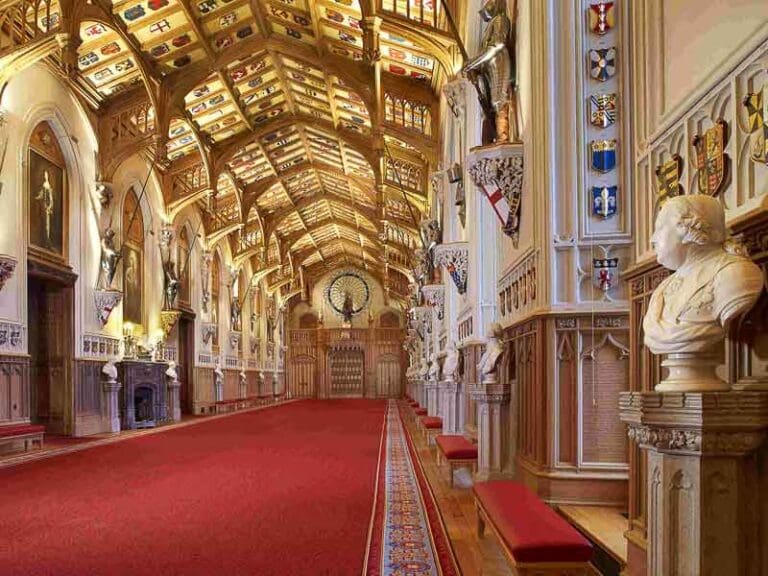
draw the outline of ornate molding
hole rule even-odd
[[[469,173],[476,185],[482,189],[490,202],[502,224],[504,233],[510,237],[516,249],[518,245],[524,168],[523,144],[508,144],[503,146],[479,151],[475,157],[470,160]]]
[[[108,359],[119,355],[121,347],[121,340],[117,338],[108,337],[100,335],[89,335],[87,334],[82,337],[82,345],[83,355],[88,357]]]
[[[98,320],[102,328],[106,325],[113,310],[121,301],[123,296],[122,291],[116,290],[110,290],[94,289],[94,302]]]
[[[24,327],[22,324],[5,321],[0,322],[0,352],[5,352],[18,353],[22,351],[24,340]]]
[[[445,296],[445,288],[443,284],[433,284],[431,285],[426,285],[421,288],[421,291],[426,303],[437,311],[437,316],[438,320],[442,320],[444,318]]]
[[[160,319],[161,327],[166,339],[170,333],[173,329],[182,313],[177,310],[162,310],[160,313]]]
[[[453,242],[439,245],[435,249],[435,264],[444,267],[456,285],[459,294],[465,294],[467,289],[468,264],[469,256],[469,242]]]
[[[0,257],[0,292],[3,289],[7,281],[11,279],[15,271],[18,262],[15,257],[3,254]]]
[[[538,292],[537,287],[538,277],[537,273],[538,251],[533,251],[511,270],[502,276],[498,283],[499,309],[502,321],[505,322],[525,312],[534,306],[537,300]]]
[[[621,393],[620,402],[621,419],[629,425],[628,432],[629,438],[646,448],[662,452],[675,452],[697,454],[742,455],[757,449],[763,442],[768,432],[768,392],[657,393],[653,392]]]

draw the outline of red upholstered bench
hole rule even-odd
[[[533,574],[566,576],[594,576],[598,574],[590,563],[593,551],[590,543],[575,529],[524,485],[511,481],[494,481],[475,484],[473,489],[478,516],[478,535],[482,538],[486,524],[490,525],[500,542],[508,558],[519,575]]]
[[[414,413],[416,416],[420,416],[422,417],[427,416],[428,412],[426,408],[419,407],[415,407],[414,409]]]
[[[0,426],[0,454],[8,454],[21,451],[25,452],[34,449],[42,449],[45,427],[41,425],[25,424],[13,424],[11,425]]]
[[[442,427],[443,425],[442,418],[431,416],[420,416],[420,424],[427,442],[427,445],[431,445],[433,439],[442,432]]]
[[[478,446],[463,436],[457,435],[439,435],[434,439],[438,449],[437,454],[437,462],[439,467],[442,463],[440,459],[444,458],[449,465],[450,473],[450,484],[452,488],[454,484],[454,473],[456,468],[469,467],[472,471],[476,468],[478,456]]]

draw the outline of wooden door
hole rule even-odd
[[[47,433],[64,434],[72,434],[73,410],[72,373],[73,326],[72,321],[73,287],[59,285],[54,282],[30,276],[28,287],[28,336],[30,357],[31,401],[31,420],[45,425]]]
[[[376,393],[378,397],[398,398],[401,394],[400,390],[401,382],[401,368],[398,356],[386,355],[380,358],[377,364],[376,377]]]
[[[179,340],[178,363],[177,371],[180,383],[180,403],[182,414],[194,414],[194,384],[193,380],[194,368],[194,349],[195,345],[194,336],[194,319],[182,317],[179,322]]]
[[[292,398],[311,398],[317,395],[315,383],[316,367],[316,359],[311,356],[303,355],[292,359],[289,365],[289,380],[290,394]]]
[[[362,350],[356,349],[346,349],[329,351],[328,369],[329,395],[333,397],[362,397],[364,390],[364,354]]]

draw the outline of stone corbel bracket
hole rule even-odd
[[[233,351],[238,349],[239,344],[241,339],[242,333],[238,331],[231,331],[229,335],[230,346]]]
[[[218,327],[216,323],[204,322],[202,324],[202,337],[203,343],[208,344],[211,340],[213,336],[217,333]]]
[[[0,257],[0,292],[3,289],[7,281],[11,279],[16,269],[18,261],[15,257],[2,254]]]
[[[470,157],[469,168],[469,173],[475,184],[482,189],[496,212],[503,227],[503,232],[512,239],[514,247],[518,248],[524,169],[524,149],[522,143],[512,143],[474,151]],[[499,193],[509,207],[507,214],[503,214],[500,208],[503,203],[499,203],[497,200]]]
[[[467,286],[469,251],[469,242],[453,242],[439,245],[435,249],[435,264],[444,267],[456,285],[458,292],[462,295],[466,293]]]
[[[445,293],[444,286],[443,284],[433,284],[431,285],[426,285],[421,288],[422,294],[426,303],[437,311],[437,316],[438,320],[442,320],[444,317]]]
[[[744,455],[756,450],[764,441],[768,432],[768,392],[743,392],[673,393],[641,392],[626,392],[621,394],[619,403],[621,420],[628,424],[628,437],[641,445],[662,452],[716,455]]]
[[[94,302],[98,320],[102,328],[106,325],[112,312],[119,304],[123,297],[123,293],[118,290],[110,290],[94,289]]]

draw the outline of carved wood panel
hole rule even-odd
[[[0,424],[29,421],[30,415],[29,399],[30,395],[29,364],[27,358],[8,356],[0,356]]]

